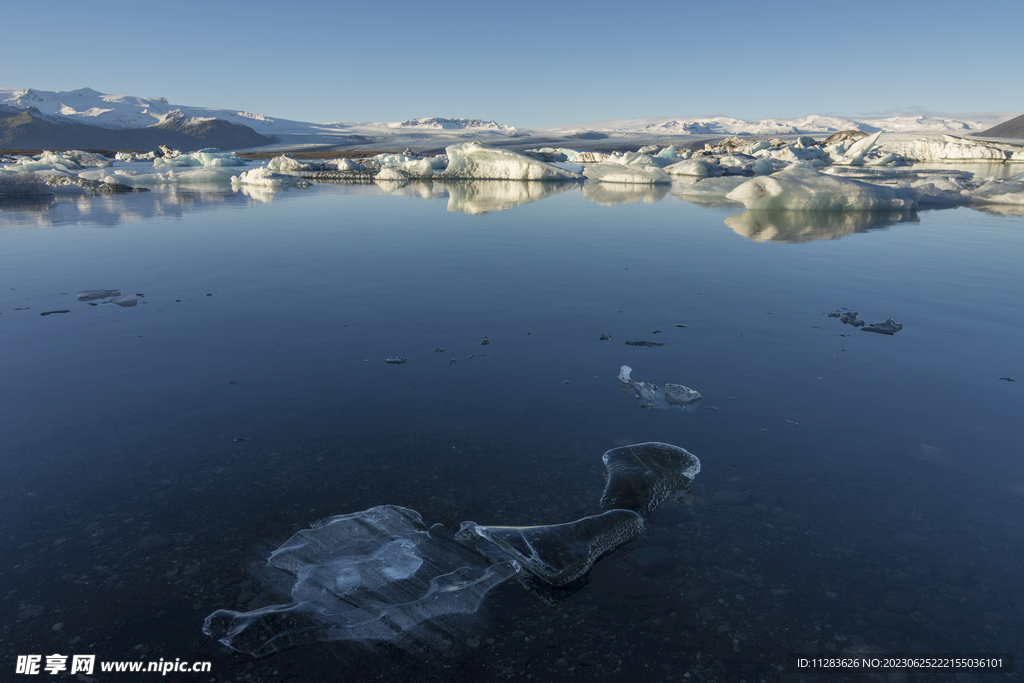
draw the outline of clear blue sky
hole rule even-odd
[[[1024,53],[1015,37],[1024,23],[1022,0],[964,2],[875,0],[853,2],[738,0],[731,2],[615,2],[563,0],[374,2],[255,1],[87,2],[58,0],[48,3],[8,2],[2,17],[6,45],[0,65],[0,87],[68,90],[87,86],[105,93],[167,98],[173,104],[229,108],[306,121],[394,121],[423,116],[483,118],[522,127],[560,125],[624,118],[720,114],[749,119],[827,114],[854,116],[914,109],[945,113],[1024,111]]]

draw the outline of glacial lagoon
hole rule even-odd
[[[787,653],[1012,653],[1021,640],[1024,599],[1019,579],[1024,550],[1024,467],[1017,433],[1024,378],[1021,358],[1024,219],[1013,207],[899,212],[760,212],[702,196],[684,183],[646,187],[510,181],[321,184],[285,191],[169,187],[129,196],[24,198],[0,204],[3,462],[0,569],[5,667],[25,654],[95,654],[98,660],[210,660],[212,673],[168,675],[179,681],[437,680],[764,681],[835,680],[833,675],[795,670]],[[469,630],[419,649],[313,641],[257,659],[228,649],[202,632],[204,618],[219,609],[250,611],[279,601],[253,568],[314,521],[393,504],[455,533],[467,519],[485,526],[557,525],[600,513],[605,451],[640,442],[672,443],[701,458],[693,506],[670,501],[652,512],[640,537],[597,561],[586,580],[557,596],[539,596],[511,580],[490,590]],[[620,386],[622,365],[637,383],[680,384],[701,394],[694,405],[648,404]],[[904,326],[894,335],[870,334],[827,314],[846,308],[870,325],[891,318]],[[76,298],[79,291],[103,288],[138,294],[133,307]],[[915,670],[899,680],[954,681],[948,672]],[[972,672],[955,680],[1020,680],[1013,675]]]

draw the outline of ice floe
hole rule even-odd
[[[651,442],[615,448],[606,452],[602,458],[607,471],[607,484],[601,499],[601,507],[631,510],[643,515],[649,514],[668,499],[692,504],[696,501],[692,489],[692,482],[701,469],[701,464],[698,458],[684,449],[670,444],[655,442]]]
[[[698,392],[685,386],[677,384],[666,384],[664,388],[660,388],[656,385],[645,381],[639,382],[631,378],[632,367],[622,365],[618,377],[621,390],[625,393],[634,392],[640,407],[649,409],[656,408],[662,409],[671,406],[676,406],[684,409],[700,402],[702,398]]]

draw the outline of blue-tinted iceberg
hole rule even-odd
[[[222,153],[218,148],[207,148],[192,153],[175,156],[167,156],[154,159],[153,166],[157,168],[178,167],[222,167],[245,166],[247,162],[232,152]]]

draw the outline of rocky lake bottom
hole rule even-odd
[[[520,192],[525,204],[479,189],[413,188],[326,184],[258,196],[213,189],[167,189],[122,196],[22,200],[0,204],[3,444],[0,448],[0,661],[13,681],[64,677],[13,675],[18,655],[95,654],[98,661],[210,661],[210,672],[168,674],[177,681],[431,680],[780,682],[1021,680],[1021,673],[914,669],[891,671],[797,671],[788,654],[1013,653],[1024,630],[1024,467],[1015,428],[1020,412],[1024,218],[960,208],[891,216],[752,214],[732,205],[699,206],[663,191],[597,203],[578,187]],[[649,440],[675,444],[700,457],[696,506],[667,502],[650,516],[645,534],[597,562],[586,581],[548,602],[509,582],[488,595],[472,635],[438,650],[314,642],[258,659],[231,651],[202,633],[203,620],[216,609],[250,610],[278,601],[249,569],[314,520],[390,503],[417,510],[427,524],[553,525],[600,512],[604,451]],[[625,364],[637,382],[682,384],[702,394],[696,406],[647,409],[616,379]],[[854,310],[868,326],[891,318],[903,327],[893,334],[870,334],[828,313]],[[135,295],[132,306],[76,296],[101,287]],[[96,673],[78,680],[129,680],[130,675]]]

